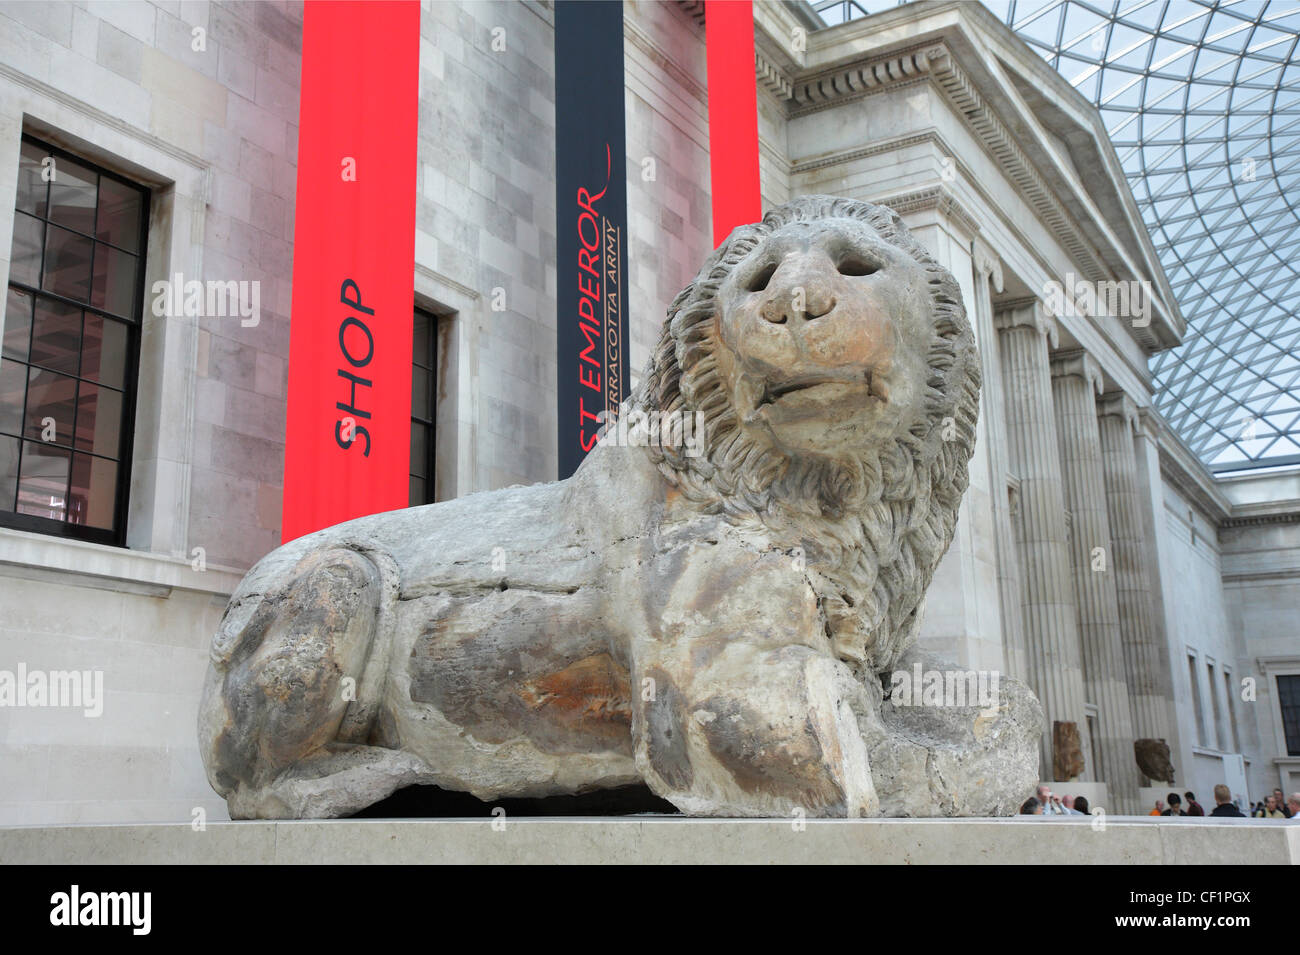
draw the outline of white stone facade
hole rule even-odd
[[[1178,783],[1206,803],[1227,759],[1241,758],[1252,799],[1275,786],[1300,789],[1300,757],[1287,756],[1273,678],[1300,672],[1300,487],[1294,477],[1216,482],[1153,413],[1147,357],[1182,340],[1182,320],[1101,125],[1089,106],[989,13],[973,3],[911,5],[813,34],[790,6],[755,2],[763,205],[818,191],[888,203],[959,280],[982,352],[985,378],[977,449],[956,538],[931,587],[923,639],[959,665],[1027,678],[1058,718],[1079,725],[1087,783],[1112,782],[1105,770],[1144,729],[1168,739]],[[0,708],[0,823],[187,821],[198,807],[220,819],[226,810],[204,780],[193,732],[208,640],[239,573],[279,543],[302,9],[299,3],[155,2],[0,4],[0,236],[12,236],[19,136],[27,131],[152,188],[147,275],[260,281],[261,322],[144,316],[126,549],[74,542],[0,528],[0,669],[103,669],[107,696],[98,719],[69,710]],[[556,477],[553,18],[549,3],[499,2],[423,4],[415,288],[416,304],[439,315],[438,498]],[[625,2],[631,369],[639,379],[669,302],[711,249],[705,29],[698,3]],[[1153,306],[1147,323],[1114,313],[1049,315],[1050,281],[1147,281]],[[1137,640],[1147,683],[1116,682],[1114,666]],[[1100,547],[1112,580],[1094,589],[1077,562]],[[1132,780],[1111,787],[1112,812],[1141,810]],[[0,271],[9,271],[9,238],[1,238]],[[1067,482],[1084,459],[1092,481]],[[1259,692],[1247,702],[1239,686],[1252,677]],[[505,29],[505,51],[491,48],[496,27]],[[1051,402],[1069,388],[1069,413]],[[1103,541],[1071,539],[1080,526]]]

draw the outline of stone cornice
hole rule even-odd
[[[761,49],[756,48],[755,55],[755,65],[757,78],[761,86],[765,88],[779,100],[789,100],[793,94],[793,86],[787,75],[779,66],[766,56]]]
[[[912,134],[871,143],[870,145],[855,148],[807,160],[791,163],[791,173],[799,174],[834,165],[852,162],[859,159],[907,148],[918,145],[934,144],[947,154],[952,155],[954,151],[936,131],[930,130],[925,132]]]
[[[925,48],[918,48],[875,60],[855,63],[827,71],[791,78],[792,93],[789,99],[788,113],[793,118],[856,100],[901,84],[925,81],[930,70],[930,62]]]
[[[1232,505],[1205,466],[1154,410],[1155,409],[1139,409],[1139,420],[1153,436],[1158,448],[1161,475],[1204,511],[1216,526],[1231,514]]]
[[[902,215],[928,209],[937,209],[939,213],[963,225],[972,235],[979,231],[980,226],[974,216],[945,188],[940,185],[895,196],[876,199],[877,204],[887,206]]]
[[[960,68],[946,46],[938,45],[927,50],[925,56],[934,80],[1007,175],[1089,278],[1100,282],[1109,277],[1108,272],[1085,241],[1068,213],[1016,142],[1012,134],[979,94],[974,84]]]
[[[1078,377],[1091,384],[1096,395],[1099,396],[1103,393],[1104,383],[1100,366],[1090,354],[1080,348],[1071,351],[1055,353],[1050,358],[1050,372],[1052,378]]]
[[[1234,506],[1232,515],[1220,522],[1220,527],[1227,528],[1277,524],[1287,524],[1300,523],[1300,510],[1280,511],[1273,511],[1258,514],[1242,513],[1247,508],[1240,506]]]

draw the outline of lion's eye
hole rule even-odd
[[[768,285],[777,268],[777,263],[771,263],[764,267],[752,277],[747,286],[747,290],[752,293],[763,291]]]
[[[837,267],[840,274],[848,276],[867,276],[875,273],[879,268],[878,264],[861,256],[851,254],[844,257],[839,263]]]

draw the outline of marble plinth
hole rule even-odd
[[[455,820],[391,820],[259,821],[211,823],[201,832],[184,823],[0,828],[0,863],[143,864],[582,863],[1081,864],[1295,864],[1300,861],[1300,826],[1259,820],[1158,819],[1150,817],[1108,817],[1102,827],[1090,819],[917,819],[784,821],[627,817],[619,818],[549,818]]]

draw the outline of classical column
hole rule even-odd
[[[1133,756],[1133,726],[1119,624],[1119,614],[1096,403],[1102,384],[1101,369],[1087,352],[1079,350],[1055,356],[1051,362],[1053,402],[1057,425],[1065,503],[1071,514],[1071,560],[1087,697],[1098,708],[1097,749],[1101,765],[1095,768],[1097,777],[1108,783],[1112,811],[1131,813],[1138,812],[1138,772]]]
[[[1045,708],[1052,742],[1043,741],[1043,778],[1083,778],[1088,742],[1082,664],[1066,540],[1065,513],[1048,356],[1049,338],[1055,341],[1055,324],[1035,298],[1002,308],[995,315],[1003,380],[1009,462],[1019,481],[1019,516],[1017,532],[1022,573],[1021,598],[1029,683]]]
[[[1167,717],[1167,704],[1160,675],[1161,659],[1161,639],[1154,620],[1152,596],[1148,582],[1151,574],[1139,497],[1139,484],[1134,439],[1137,423],[1136,407],[1126,395],[1117,392],[1102,396],[1098,403],[1098,419],[1119,613],[1119,621],[1135,738],[1170,741]]]
[[[975,332],[980,351],[984,385],[981,390],[982,415],[986,423],[991,474],[991,489],[995,536],[995,549],[1003,630],[1002,637],[1005,665],[1008,675],[1024,681],[1028,673],[1017,552],[1008,479],[1009,471],[1003,377],[993,316],[992,289],[1003,290],[1003,276],[998,256],[977,236],[971,244],[975,281]]]

